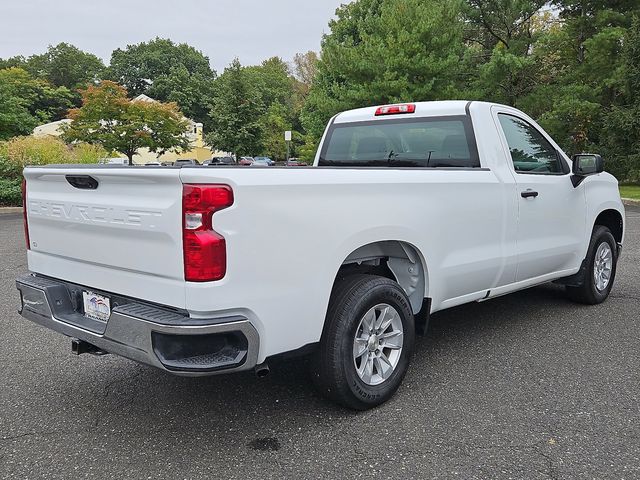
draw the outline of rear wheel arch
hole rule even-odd
[[[352,273],[336,279],[328,310],[323,334],[317,349],[312,357],[311,366],[312,379],[322,394],[348,408],[363,410],[377,406],[389,399],[398,388],[408,368],[415,339],[415,325],[410,303],[402,287],[394,280],[373,274]]]
[[[423,257],[416,247],[404,241],[389,240],[375,242],[359,247],[349,254],[342,263],[334,280],[334,284],[346,275],[360,273],[368,273],[383,276],[397,282],[405,292],[409,300],[414,314],[420,312],[423,307],[425,299],[429,290],[428,271]]]

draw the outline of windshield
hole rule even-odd
[[[338,124],[331,126],[321,152],[319,166],[382,166],[413,167],[476,167],[480,166],[472,128],[468,117],[463,116],[376,121]]]

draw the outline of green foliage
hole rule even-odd
[[[636,16],[624,39],[624,45],[622,57],[622,68],[624,81],[620,97],[614,106],[604,119],[604,129],[603,142],[606,146],[613,160],[612,165],[614,172],[621,179],[640,183],[640,17]]]
[[[148,89],[154,84],[157,79],[171,74],[172,70],[178,67],[183,67],[191,74],[198,74],[210,77],[214,75],[210,67],[209,59],[196,49],[186,44],[177,44],[167,39],[157,38],[151,41],[129,46],[125,49],[117,49],[112,54],[110,68],[110,74],[112,78],[125,87],[131,96],[135,96],[148,93]]]
[[[10,140],[0,143],[0,177],[4,178],[21,179],[23,168],[28,165],[69,164],[89,164],[98,163],[99,160],[108,156],[108,152],[102,148],[98,146],[81,143],[70,145],[65,144],[61,139],[50,136],[39,137],[29,136],[15,137]]]
[[[600,153],[605,157],[607,169],[621,180],[638,178],[637,155],[637,142],[634,138],[634,118],[625,95],[629,65],[634,60],[622,52],[632,32],[631,24],[634,14],[640,13],[640,4],[636,1],[621,0],[614,2],[599,0],[561,0],[555,2],[560,11],[563,22],[560,28],[544,37],[536,45],[539,51],[539,65],[545,65],[544,58],[551,58],[554,65],[552,76],[542,78],[544,84],[537,87],[525,104],[532,105],[545,94],[547,100],[543,102],[544,107],[535,112],[544,127],[561,145],[569,153],[592,151]]]
[[[331,33],[323,38],[321,59],[318,64],[318,74],[310,92],[302,114],[304,127],[317,139],[322,134],[327,120],[338,111],[363,106],[413,100],[417,101],[456,97],[458,93],[456,86],[458,67],[463,50],[462,25],[459,19],[461,4],[455,0],[362,0],[339,7],[336,19],[330,22]]]
[[[65,164],[88,164],[97,163],[100,159],[105,158],[108,154],[105,150],[99,147],[82,143],[69,146],[59,139],[54,137],[41,137],[26,136],[22,137],[15,137],[8,141],[0,142],[0,206],[17,206],[21,204],[21,190],[22,172],[25,166],[30,165]]]
[[[534,28],[532,21],[533,17],[538,14],[541,7],[546,4],[548,0],[467,0],[463,5],[462,9],[466,22],[467,38],[482,46],[484,50],[491,51],[498,46],[520,54],[525,53],[530,45]]]
[[[294,79],[290,76],[289,66],[283,60],[278,57],[273,57],[263,62],[260,66],[245,67],[245,72],[250,82],[254,85],[258,92],[260,99],[260,103],[266,108],[275,103],[290,106],[294,100],[292,99]]]
[[[606,156],[608,169],[622,179],[637,180],[640,176],[640,62],[640,44],[636,38],[638,25],[631,20],[640,13],[640,4],[635,0],[555,0],[553,10],[542,0],[358,0],[338,9],[337,18],[330,23],[331,32],[324,37],[318,69],[301,114],[306,133],[303,155],[309,160],[329,118],[341,110],[368,105],[411,101],[463,98],[500,102],[518,107],[535,117],[567,152],[596,151]]]
[[[292,152],[303,143],[303,135],[295,129],[300,129],[299,114],[303,101],[298,81],[293,77],[287,64],[281,58],[273,57],[256,66],[242,67],[237,59],[232,63],[216,81],[214,87],[214,98],[210,114],[212,120],[210,133],[206,136],[208,143],[216,148],[242,155],[251,155],[264,154],[276,159],[284,159],[286,155],[286,144],[284,140],[284,132],[290,129],[293,133]]]
[[[100,145],[85,143],[75,143],[69,147],[70,149],[70,159],[72,163],[83,164],[91,164],[98,163],[99,160],[107,158],[110,154]]]
[[[304,102],[304,89],[301,84],[292,74],[288,64],[278,57],[272,57],[258,66],[246,68],[251,82],[256,86],[262,107],[260,116],[261,132],[261,152],[275,159],[286,159],[286,143],[284,139],[284,133],[287,129],[292,131],[291,154],[295,154],[297,146],[303,143],[302,136],[298,131],[302,128],[299,121],[299,114]],[[306,66],[299,65],[299,67],[309,69],[314,67],[307,64],[314,60],[307,55],[303,62],[307,62]]]
[[[206,130],[210,128],[211,122],[208,116],[213,96],[214,75],[204,75],[200,73],[190,73],[184,65],[178,65],[170,70],[168,74],[159,76],[148,90],[148,95],[157,100],[165,102],[175,102],[180,108],[184,115],[193,120],[204,124]]]
[[[144,94],[163,102],[176,102],[184,114],[191,119],[205,124],[206,129],[211,125],[208,116],[213,94],[213,82],[217,76],[210,66],[209,59],[196,49],[186,44],[177,44],[167,39],[157,38],[151,41],[129,46],[124,50],[118,49],[113,52],[109,69],[110,78],[124,86],[132,97]]]
[[[17,67],[23,69],[25,68],[26,60],[23,56],[14,56],[16,57],[11,57],[7,59],[0,59],[0,69],[4,69]]]
[[[215,95],[210,113],[212,124],[212,130],[207,136],[207,142],[216,148],[239,155],[253,155],[259,152],[261,148],[261,126],[259,117],[263,110],[261,95],[250,74],[241,65],[236,58],[232,63],[216,81],[215,86]]]
[[[636,200],[640,200],[640,185],[621,185],[620,188],[621,197],[624,198]]]
[[[285,159],[287,148],[284,138],[284,132],[293,129],[287,118],[288,113],[286,107],[279,103],[273,103],[262,118],[263,150],[275,159]]]
[[[296,87],[298,95],[304,99],[305,99],[317,74],[319,58],[317,53],[313,51],[309,51],[305,53],[299,53],[294,56],[293,63],[293,72],[296,82]]]
[[[71,151],[64,142],[59,139],[52,137],[40,137],[25,136],[21,137],[15,137],[8,141],[0,143],[0,176],[4,178],[21,179],[23,168],[28,165],[63,164],[70,163],[71,156]]]
[[[22,202],[21,185],[22,179],[9,179],[0,177],[0,206],[21,206]]]
[[[314,135],[310,134],[305,134],[301,139],[301,143],[298,147],[296,153],[298,157],[306,163],[309,164],[313,163],[317,149],[319,145],[319,141]]]
[[[476,85],[483,94],[481,98],[510,105],[517,105],[522,97],[531,92],[536,84],[530,80],[535,77],[537,65],[534,57],[529,55],[518,55],[503,47],[496,46],[487,62],[479,67],[479,73]]]
[[[65,87],[74,92],[81,88],[85,88],[89,85],[95,83],[101,79],[105,69],[103,62],[97,56],[83,51],[72,45],[63,42],[55,46],[49,46],[47,52],[29,57],[24,64],[24,68],[31,73],[34,77],[46,80],[53,85],[59,87]]]
[[[25,70],[15,67],[0,70],[0,141],[17,135],[29,134],[38,124],[61,118],[71,105],[72,93],[64,87],[52,87],[48,82],[32,78]]]
[[[113,82],[105,81],[99,86],[89,86],[83,93],[83,104],[81,108],[70,111],[69,117],[74,121],[65,127],[64,138],[71,142],[80,141],[100,146],[109,151],[115,151],[125,154],[132,165],[134,156],[141,147],[160,154],[173,150],[179,151],[189,148],[189,141],[186,135],[188,124],[174,103],[132,101],[128,99],[124,88]]]

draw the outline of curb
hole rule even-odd
[[[640,206],[640,200],[638,200],[622,198],[623,204],[629,206]]]
[[[22,207],[0,207],[0,215],[22,213],[23,210]]]

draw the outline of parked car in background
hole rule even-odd
[[[268,160],[268,159],[260,157],[256,157],[252,163],[251,162],[251,166],[271,166],[271,165]]]
[[[243,165],[246,166],[250,165],[254,162],[254,158],[252,157],[241,157],[241,158],[238,163],[239,165]]]
[[[307,165],[303,162],[299,161],[299,159],[295,158],[290,158],[289,160],[285,162],[285,166],[305,166]]]
[[[213,157],[212,159],[204,161],[203,165],[213,166],[220,165],[234,165],[236,164],[235,160],[231,157],[227,156],[223,157]]]
[[[179,159],[175,161],[173,165],[176,166],[187,166],[200,165],[200,163],[195,159]]]
[[[275,165],[275,161],[268,157],[267,157],[259,156],[261,157],[256,157],[254,158],[254,162],[260,162],[259,164],[263,165],[266,163],[267,166],[271,166]]]

